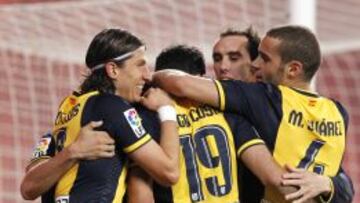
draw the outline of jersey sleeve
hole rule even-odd
[[[353,199],[354,193],[354,189],[353,184],[350,178],[341,167],[340,169],[336,176],[332,177],[331,176],[332,190],[330,196],[331,197],[325,198],[321,196],[320,195],[320,199],[322,203],[351,203]]]
[[[54,156],[55,154],[55,142],[54,138],[51,133],[46,133],[40,138],[35,147],[32,154],[30,161],[30,165],[35,162],[42,159],[48,159]]]
[[[219,108],[224,111],[228,112],[237,113],[244,115],[249,116],[255,108],[260,109],[266,108],[269,103],[265,101],[279,100],[281,98],[281,94],[279,90],[276,86],[270,84],[264,83],[246,83],[241,81],[235,80],[222,80],[224,81],[215,80],[215,85],[216,85],[219,97]]]
[[[161,126],[160,121],[156,112],[150,110],[144,107],[144,106],[139,105],[137,106],[136,107],[136,111],[137,110],[142,120],[143,125],[145,129],[151,136],[155,141],[159,143],[161,134]]]
[[[260,137],[254,127],[246,120],[242,117],[234,114],[230,114],[228,113],[226,114],[225,115],[226,119],[229,124],[233,134],[237,156],[238,157],[240,157],[242,153],[243,152],[248,148],[255,145],[260,144],[264,144],[264,142]]]
[[[142,120],[134,107],[127,103],[119,97],[114,95],[99,95],[93,105],[94,111],[93,120],[103,120],[104,124],[103,124],[102,128],[110,134],[114,139],[117,145],[120,149],[126,153],[130,153],[136,150],[151,140],[151,137],[144,127],[143,128]]]

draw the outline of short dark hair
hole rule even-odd
[[[267,32],[266,36],[281,40],[279,47],[279,53],[282,59],[282,63],[286,63],[292,60],[297,60],[303,64],[304,72],[304,78],[306,81],[310,81],[317,71],[320,65],[321,61],[321,53],[319,43],[315,35],[308,29],[304,27],[300,26],[289,25],[271,29]]]
[[[174,69],[181,70],[190,74],[195,75],[204,75],[206,71],[205,61],[202,53],[195,47],[184,45],[175,45],[169,47],[165,49],[160,53],[156,59],[155,66],[155,71],[166,69]]]
[[[106,63],[117,57],[135,50],[140,47],[144,45],[144,44],[141,40],[131,33],[125,30],[119,29],[105,29],[97,34],[91,42],[87,51],[86,58],[86,63],[87,67],[91,70],[96,66]],[[91,71],[90,75],[88,75],[80,87],[82,93],[84,93],[97,90],[101,92],[114,93],[115,91],[115,87],[112,81],[107,74],[104,68],[101,68],[96,70]],[[113,61],[121,67],[124,61]]]
[[[246,29],[242,31],[233,28],[229,28],[220,34],[220,38],[223,38],[229,36],[243,36],[247,38],[248,42],[247,46],[247,50],[249,54],[252,61],[256,59],[258,55],[258,49],[260,42],[260,38],[258,34],[253,28],[252,26],[251,26]]]

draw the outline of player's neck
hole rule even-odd
[[[308,82],[300,81],[296,81],[292,80],[294,81],[288,81],[283,85],[297,89],[302,90],[309,92],[313,92],[314,91],[311,87],[310,83]]]

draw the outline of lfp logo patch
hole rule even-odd
[[[136,110],[133,108],[124,112],[125,117],[131,128],[137,137],[140,137],[144,135],[145,134],[145,130],[143,126],[142,127],[141,119],[138,114]]]

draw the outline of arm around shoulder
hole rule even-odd
[[[30,165],[29,166],[21,184],[21,193],[22,197],[26,200],[33,200],[37,198],[50,189],[60,178],[60,177],[76,163],[76,159],[73,158],[70,151],[68,149],[64,149],[63,151],[59,153],[53,158],[40,160]]]
[[[260,144],[251,146],[244,151],[241,155],[241,159],[248,168],[260,179],[262,183],[267,189],[271,194],[266,197],[266,200],[273,202],[287,202],[285,199],[285,195],[298,191],[295,187],[289,186],[285,186],[281,184],[281,176],[286,172],[273,158],[271,154],[267,148],[264,144]],[[314,201],[310,200],[309,203]],[[261,156],[261,159],[257,158]]]
[[[180,71],[174,70],[161,70],[163,71],[158,71],[153,75],[153,79],[154,83],[166,91],[178,97],[182,97],[187,98],[216,107],[219,105],[218,92],[213,80],[207,78],[196,76],[191,75]]]
[[[54,149],[50,150],[53,152],[38,152],[38,154],[45,154],[45,156],[40,156],[38,160],[32,162],[27,168],[26,173],[22,181],[20,190],[24,199],[29,200],[33,200],[35,199],[50,189],[61,177],[64,174],[81,159],[91,160],[101,158],[106,158],[114,156],[115,152],[114,141],[106,132],[100,131],[94,131],[94,128],[101,126],[103,122],[91,122],[82,128],[76,141],[69,146],[65,148],[54,156]],[[50,134],[43,136],[41,143],[45,139],[51,139],[47,148],[54,148],[53,140]]]

